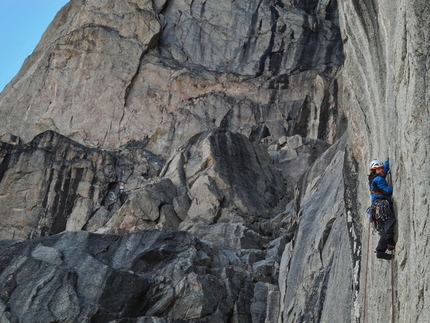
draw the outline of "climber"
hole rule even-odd
[[[383,218],[380,219],[383,221],[382,227],[382,231],[380,234],[380,239],[376,249],[376,254],[377,258],[391,260],[393,255],[386,253],[386,250],[395,250],[394,231],[394,225],[396,221],[393,210],[393,205],[391,197],[393,193],[393,187],[388,186],[386,179],[386,175],[389,171],[389,159],[387,159],[385,163],[375,159],[370,164],[370,173],[368,177],[370,190],[371,201],[372,205],[378,204],[379,205],[386,203],[389,205],[388,210]]]

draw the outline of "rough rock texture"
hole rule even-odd
[[[276,322],[281,313],[280,264],[285,245],[293,239],[298,217],[293,207],[294,197],[287,187],[296,183],[282,165],[286,161],[300,166],[303,173],[317,157],[330,164],[334,148],[319,140],[304,139],[297,135],[274,140],[271,145],[260,145],[252,142],[243,135],[222,129],[200,133],[192,138],[161,167],[162,161],[135,143],[118,151],[108,152],[100,149],[88,148],[52,131],[43,132],[28,144],[2,144],[1,154],[2,224],[1,238],[19,238],[32,240],[3,240],[0,282],[2,299],[1,316],[5,322],[25,322],[36,315],[41,322],[108,322],[125,319],[131,322],[165,322],[177,319],[199,322]],[[75,233],[58,234],[64,231],[79,231]],[[341,175],[341,166],[336,171]]]
[[[231,311],[241,289],[245,277],[234,272],[229,260],[185,232],[151,231],[144,231],[136,234],[129,234],[123,237],[91,234],[86,232],[67,233],[51,237],[29,241],[5,240],[1,242],[1,294],[2,322],[111,322],[118,318],[130,318],[129,322],[135,322],[138,317],[154,317],[153,322],[163,322],[156,318],[162,314],[165,318],[189,320],[205,317],[201,322],[225,321],[224,313]]]
[[[429,256],[426,250],[429,233],[428,218],[429,212],[428,195],[430,167],[427,161],[429,142],[429,86],[427,81],[429,66],[429,2],[424,0],[402,1],[394,3],[374,0],[358,1],[339,1],[341,29],[343,35],[346,62],[342,73],[340,91],[341,105],[345,107],[349,122],[348,168],[353,183],[358,183],[351,190],[352,202],[348,209],[362,218],[369,203],[366,179],[368,162],[374,158],[390,158],[392,170],[392,180],[394,187],[394,206],[398,222],[397,231],[398,241],[393,273],[389,263],[376,260],[373,253],[379,237],[370,235],[367,222],[363,226],[361,234],[363,255],[361,264],[360,305],[357,309],[363,322],[427,322],[430,314],[426,301],[430,296],[427,288],[430,277],[428,270]]]
[[[2,133],[17,133],[25,140],[29,140],[35,135],[46,130],[54,130],[79,139],[91,138],[94,143],[101,147],[108,142],[118,142],[118,130],[129,88],[139,66],[142,55],[157,44],[161,29],[160,24],[151,10],[147,10],[145,1],[132,2],[124,1],[93,1],[75,0],[68,3],[57,15],[42,38],[32,55],[28,57],[19,73],[2,93],[1,106]]]
[[[16,77],[0,95],[0,322],[115,322],[119,323],[222,322],[236,323],[327,322],[426,322],[428,318],[427,224],[428,210],[428,124],[428,20],[429,4],[422,0],[393,3],[373,0],[329,1],[180,1],[113,1],[72,0],[60,11]],[[373,257],[377,236],[372,236],[364,213],[368,205],[367,166],[370,159],[390,157],[398,223],[398,246],[393,264]]]
[[[278,136],[299,134],[303,137],[323,139],[331,143],[343,134],[345,121],[337,103],[337,83],[333,78],[343,61],[343,56],[335,2],[319,1],[318,6],[265,1],[224,1],[210,4],[205,1],[130,1],[122,0],[113,2],[72,0],[60,11],[19,73],[0,95],[0,135],[9,134],[17,135],[27,142],[42,131],[53,130],[92,147],[117,148],[132,141],[148,140],[146,147],[155,154],[168,158],[172,151],[197,133],[222,126],[257,141],[270,135]]]
[[[91,230],[97,229],[108,221],[112,214],[117,211],[127,197],[128,193],[143,185],[145,179],[157,175],[163,163],[159,158],[139,147],[128,147],[117,153],[85,147],[52,131],[47,131],[38,136],[28,144],[13,145],[1,142],[0,159],[0,217],[1,221],[0,238],[12,238],[29,239],[41,236],[56,234],[66,230],[71,231],[84,229]]]
[[[287,323],[293,317],[327,317],[332,319],[349,317],[350,301],[337,312],[323,310],[351,296],[352,262],[343,260],[349,253],[349,235],[342,199],[343,187],[342,174],[346,137],[324,152],[307,172],[297,189],[295,198],[286,206],[284,180],[267,152],[241,135],[224,130],[198,134],[167,162],[161,174],[126,196],[124,203],[119,197],[115,203],[122,203],[107,224],[94,221],[91,230],[100,226],[99,234],[82,232],[56,234],[47,230],[43,233],[55,235],[28,240],[2,240],[0,285],[2,310],[2,319],[6,322],[26,322],[31,317],[37,317],[42,322],[173,322],[177,319],[195,322],[276,322],[282,317]],[[31,141],[35,151],[25,145],[12,147],[16,154],[25,148],[37,155],[41,149],[57,151],[53,142],[62,144],[56,148],[67,147],[69,158],[81,148],[89,155],[100,150],[82,147],[55,133],[47,132]],[[289,296],[299,291],[319,301],[319,306],[311,315],[309,306],[292,305],[297,298]],[[315,207],[326,206],[316,219],[325,225],[314,226],[313,234],[305,234],[315,219]],[[310,285],[298,289],[293,285],[310,279],[301,276],[308,271],[311,276],[318,275]],[[109,168],[112,182],[118,180],[115,175],[124,169],[116,165]],[[64,216],[67,225],[63,231],[81,230],[68,224],[76,218]],[[97,217],[98,211],[93,216],[80,218],[82,230],[89,229],[83,223]],[[100,196],[112,197],[112,191],[100,190]],[[106,153],[95,160],[108,160],[113,156]],[[280,140],[299,143],[297,136]],[[80,205],[81,216],[91,213]],[[67,196],[77,196],[69,186]],[[338,271],[342,271],[344,279],[335,278]],[[10,178],[7,169],[1,182]],[[336,287],[329,287],[332,279],[336,279]],[[308,268],[308,262],[313,259],[314,267]],[[346,248],[335,248],[341,241]],[[291,305],[296,310],[291,317]],[[177,230],[169,231],[174,223]],[[147,230],[156,227],[164,230]],[[71,177],[70,183],[78,181]],[[338,288],[347,294],[339,293]]]

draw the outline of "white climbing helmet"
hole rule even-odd
[[[371,169],[369,170],[374,170],[381,167],[384,167],[384,164],[380,161],[376,159],[374,160],[372,160],[369,167]]]

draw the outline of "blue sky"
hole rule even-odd
[[[69,0],[0,0],[0,92],[5,87],[18,72],[24,61],[33,51],[50,22],[53,20],[56,14]]]

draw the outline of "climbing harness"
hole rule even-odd
[[[383,199],[376,199],[370,207],[366,210],[367,216],[369,220],[373,227],[373,234],[377,233],[380,234],[383,230],[383,221],[387,220],[387,219],[391,218],[392,214],[390,204],[387,200]]]

